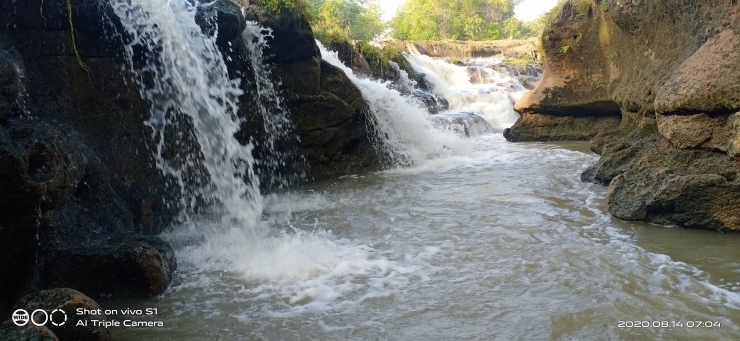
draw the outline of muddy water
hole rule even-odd
[[[184,232],[168,236],[178,246],[181,265],[177,280],[167,294],[153,302],[125,302],[117,305],[156,306],[160,315],[142,320],[162,320],[164,328],[116,328],[113,335],[119,340],[235,340],[239,339],[294,340],[565,340],[582,339],[679,340],[683,339],[728,340],[738,336],[740,316],[740,235],[729,235],[617,221],[606,213],[604,187],[579,182],[579,173],[597,159],[585,151],[585,144],[508,144],[498,134],[468,139],[473,151],[468,155],[434,160],[412,169],[401,169],[313,184],[300,190],[268,197],[263,221],[271,226],[268,250],[260,260],[234,259],[226,265],[200,258],[199,254],[214,254],[197,249],[198,239]],[[620,321],[681,322],[683,327],[619,328]],[[712,321],[712,327],[687,326],[695,321]]]

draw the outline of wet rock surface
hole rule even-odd
[[[143,123],[149,118],[150,104],[144,100],[129,68],[143,67],[152,52],[136,47],[133,66],[125,61],[119,22],[109,3],[97,0],[76,0],[72,18],[76,35],[74,46],[71,42],[67,2],[53,0],[39,4],[21,1],[0,2],[0,186],[4,195],[0,196],[0,310],[4,315],[25,293],[61,286],[79,290],[93,297],[103,295],[148,296],[164,293],[177,266],[170,246],[154,236],[173,223],[181,211],[179,186],[173,177],[164,177],[153,161],[151,129]],[[278,65],[273,81],[282,82],[301,143],[278,148],[298,148],[307,158],[311,171],[309,178],[322,179],[380,168],[370,141],[361,94],[341,72],[321,62],[311,31],[305,19],[289,15],[271,16],[252,4],[237,4],[223,0],[200,6],[198,20],[205,34],[216,34],[228,62],[229,76],[241,77],[245,92],[238,114],[245,119],[242,139],[259,141],[265,131],[252,99],[253,71],[245,60],[250,57],[241,41],[244,19],[240,7],[247,7],[246,19],[258,19],[274,31],[267,56]],[[190,121],[177,122],[182,138],[180,150],[164,150],[163,156],[178,163],[184,153],[192,153],[197,146]],[[196,169],[185,177],[196,183],[204,175]],[[256,160],[269,153],[263,145],[255,149]],[[42,327],[21,332],[46,337]],[[87,71],[77,59],[75,48],[85,64]]]
[[[58,326],[53,323],[46,323],[45,327],[57,338],[62,341],[68,340],[85,341],[106,341],[111,339],[109,330],[101,326],[92,326],[89,322],[87,326],[78,325],[78,321],[86,321],[95,320],[102,321],[106,319],[103,314],[91,314],[92,311],[100,311],[101,307],[93,300],[79,291],[67,288],[56,288],[35,292],[23,297],[13,309],[23,309],[29,312],[41,309],[50,314],[50,321],[55,321]],[[77,314],[77,309],[85,309],[83,314]],[[38,314],[39,318],[43,318],[43,314]]]
[[[656,223],[717,230],[740,230],[736,198],[740,197],[736,177],[739,167],[737,157],[737,113],[740,109],[736,90],[740,68],[734,61],[740,45],[740,8],[736,2],[695,1],[631,2],[604,0],[590,2],[589,6],[578,6],[572,1],[565,2],[543,35],[543,45],[546,55],[544,78],[538,86],[516,103],[515,108],[522,116],[504,135],[511,141],[586,139],[594,135],[591,149],[603,156],[598,164],[583,173],[583,180],[609,185],[608,199],[610,212],[619,219],[648,221]],[[613,120],[621,120],[620,126],[615,128]]]
[[[327,179],[343,175],[361,173],[382,168],[380,160],[371,142],[371,135],[367,122],[367,105],[364,101],[360,92],[343,72],[322,60],[309,24],[304,17],[297,16],[286,9],[277,14],[268,13],[255,1],[239,0],[235,2],[244,8],[247,20],[257,20],[260,25],[270,29],[273,37],[269,41],[269,47],[265,52],[268,62],[274,63],[275,71],[273,79],[282,85],[283,96],[299,137],[300,151],[306,158],[308,169],[307,180]]]
[[[216,35],[218,43],[222,46],[226,46],[226,44],[236,38],[243,32],[246,27],[246,21],[241,12],[241,8],[233,2],[229,0],[218,0],[211,2],[198,5],[196,10],[195,21],[202,28],[204,33],[211,36]]]

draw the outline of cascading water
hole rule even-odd
[[[730,339],[740,331],[740,277],[735,266],[740,259],[733,251],[739,238],[619,222],[608,216],[602,187],[580,183],[578,174],[597,159],[592,155],[551,144],[509,144],[497,133],[466,138],[435,128],[428,113],[382,83],[357,78],[332,55],[322,49],[323,58],[344,70],[368,102],[381,147],[403,167],[382,172],[305,185],[303,189],[263,197],[253,171],[252,146],[239,144],[233,136],[241,124],[236,115],[241,84],[229,79],[213,38],[203,35],[193,21],[194,7],[163,0],[112,0],[125,28],[126,51],[145,98],[152,102],[152,118],[145,123],[152,127],[157,166],[183,189],[181,207],[190,208],[200,202],[212,204],[165,236],[174,243],[180,265],[173,287],[163,296],[146,304],[158,308],[164,328],[116,328],[116,340],[229,339],[588,339],[600,334],[609,339]],[[451,110],[476,111],[492,123],[511,121],[511,88],[467,93],[461,89],[477,85],[446,83],[442,65],[432,64],[426,71],[436,90],[450,100]],[[721,323],[721,328],[616,328],[620,320],[709,320]],[[261,30],[252,23],[243,37],[258,65],[264,41]],[[279,141],[285,120],[266,121],[265,130]],[[258,84],[261,101],[279,103],[272,90]],[[179,136],[179,127],[194,126],[193,136]],[[481,112],[464,104],[488,103]],[[422,66],[424,57],[410,57],[416,68]]]
[[[305,159],[296,149],[298,142],[297,134],[294,130],[289,113],[285,106],[274,81],[271,77],[274,73],[272,68],[264,60],[263,51],[268,45],[268,39],[272,37],[272,31],[248,20],[246,28],[242,35],[242,39],[250,53],[250,66],[253,71],[255,95],[255,102],[264,122],[265,138],[259,141],[251,141],[255,144],[261,144],[264,150],[268,151],[258,162],[263,163],[268,173],[262,177],[262,181],[268,181],[271,187],[283,188],[305,179]],[[290,165],[285,164],[290,161]]]
[[[333,65],[343,70],[353,83],[361,90],[363,97],[369,105],[372,116],[371,120],[379,140],[379,147],[393,160],[395,165],[408,166],[427,160],[444,156],[464,154],[469,150],[467,146],[457,135],[434,128],[427,111],[411,103],[397,91],[389,88],[384,84],[380,82],[357,77],[350,68],[346,67],[339,59],[336,52],[329,51],[317,40],[323,59]]]
[[[524,95],[527,91],[517,79],[492,69],[487,65],[500,63],[504,57],[494,57],[482,64],[487,66],[476,66],[476,72],[483,72],[482,77],[487,79],[484,84],[473,84],[470,80],[470,74],[467,67],[454,65],[440,59],[436,59],[422,55],[405,55],[415,70],[425,74],[425,78],[434,85],[433,92],[447,99],[452,111],[469,111],[484,118],[495,128],[500,131],[512,125],[518,117],[513,110],[513,103]]]
[[[123,26],[126,56],[140,86],[141,95],[152,103],[150,119],[144,123],[153,130],[156,165],[162,172],[175,180],[181,191],[181,205],[183,209],[192,209],[200,199],[221,206],[218,215],[222,222],[240,226],[254,237],[259,235],[258,224],[263,205],[259,189],[259,181],[253,174],[252,144],[242,145],[233,137],[240,129],[240,121],[236,114],[238,110],[238,97],[242,94],[238,80],[229,79],[227,70],[214,38],[204,35],[194,19],[196,8],[186,2],[158,0],[113,0],[112,5]],[[185,136],[188,124],[193,126],[193,136]],[[143,65],[138,59],[143,58]]]
[[[203,200],[208,204],[199,214],[187,214],[184,222],[165,235],[175,246],[179,264],[178,277],[171,291],[186,292],[196,286],[201,296],[250,285],[242,294],[271,298],[267,304],[277,309],[284,301],[271,299],[282,296],[288,304],[305,304],[316,300],[316,305],[329,307],[339,298],[351,293],[375,296],[403,284],[412,268],[403,267],[377,254],[373,248],[334,236],[331,229],[318,226],[308,231],[295,229],[291,220],[292,213],[303,210],[299,201],[285,202],[274,195],[265,197],[260,193],[251,144],[241,145],[234,137],[242,123],[236,115],[241,93],[239,81],[230,80],[214,37],[205,36],[194,22],[195,8],[184,3],[161,0],[123,0],[114,2],[114,8],[125,29],[126,53],[144,97],[152,102],[151,117],[146,123],[153,131],[156,165],[165,174],[175,179],[181,190],[185,211]],[[254,141],[273,149],[282,141],[293,138],[287,113],[269,76],[270,70],[262,59],[268,33],[254,23],[248,23],[242,38],[250,52],[259,110],[265,121],[266,140]],[[177,135],[190,123],[195,130],[191,145],[175,157],[168,154],[188,144],[187,137]],[[286,154],[268,161],[268,166],[284,166]],[[204,180],[193,182],[190,174],[201,167]],[[352,284],[359,279],[380,285]],[[138,62],[144,49],[145,64]]]

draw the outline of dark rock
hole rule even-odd
[[[286,106],[289,110],[300,141],[300,150],[305,154],[309,167],[307,179],[326,179],[348,174],[357,174],[381,168],[379,155],[373,146],[370,128],[367,118],[367,105],[359,90],[341,70],[322,60],[312,32],[305,18],[286,11],[276,14],[269,14],[254,1],[238,0],[238,4],[246,4],[246,19],[256,20],[262,25],[272,29],[274,37],[266,53],[270,55],[268,62],[276,62],[275,79],[280,81]]]
[[[246,21],[241,11],[240,7],[230,0],[217,0],[212,2],[198,5],[195,16],[195,21],[202,29],[204,34],[211,35],[217,34],[217,41],[221,46],[239,36],[246,29]]]
[[[70,287],[83,291],[94,296],[108,295],[151,296],[163,294],[169,285],[176,267],[174,253],[169,244],[156,237],[148,236],[129,236],[113,238],[98,246],[90,247],[70,247],[50,251],[43,276],[43,282],[49,286]]]
[[[417,73],[418,78],[417,82],[417,86],[418,86],[420,90],[429,92],[433,90],[434,89],[434,85],[428,81],[427,81],[425,77],[426,75],[423,73]]]
[[[92,319],[101,321],[106,319],[104,314],[89,314],[91,313],[78,314],[76,309],[81,308],[91,311],[102,309],[95,301],[78,291],[66,288],[56,288],[36,292],[28,295],[21,299],[13,309],[23,309],[29,312],[29,313],[37,309],[41,309],[52,315],[50,320],[62,325],[56,326],[52,323],[46,323],[45,327],[49,329],[55,336],[61,340],[90,341],[105,341],[110,340],[110,334],[108,329],[101,326],[92,326],[89,322],[87,326],[78,325],[79,321],[88,321]],[[64,313],[59,312],[53,313],[57,309],[62,310]],[[66,314],[66,321],[62,324],[63,318]]]
[[[117,29],[119,25],[108,2],[87,0],[75,1],[72,14],[76,35],[76,47],[91,72],[86,72],[78,61],[71,43],[67,1],[52,0],[41,3],[14,1],[0,3],[0,186],[4,194],[0,197],[0,312],[6,312],[25,291],[49,288],[52,253],[66,250],[103,247],[110,238],[121,238],[136,232],[157,233],[172,222],[180,209],[177,204],[178,192],[167,187],[173,182],[155,168],[147,143],[151,141],[151,130],[142,123],[149,117],[149,105],[141,96],[126,67]],[[115,275],[117,265],[101,263],[100,267]],[[78,272],[83,279],[85,272]]]
[[[373,69],[370,65],[366,57],[363,55],[359,45],[355,45],[353,49],[352,60],[351,58],[350,66],[356,75],[365,77],[372,78],[376,77]]]
[[[542,76],[541,71],[537,69],[537,66],[533,64],[527,64],[525,68],[526,68],[525,75],[531,77],[538,78]]]
[[[520,82],[526,89],[531,90],[535,89],[539,84],[540,80],[540,78],[527,76],[526,75],[522,75],[522,76],[517,77]]]
[[[342,63],[348,67],[352,68],[353,67],[355,47],[348,41],[343,41],[341,42],[333,42],[326,47],[329,51],[333,51],[337,52],[337,56]]]
[[[31,323],[29,323],[23,327],[19,327],[14,324],[9,319],[0,324],[0,339],[6,341],[61,341],[50,329],[45,326],[37,326]]]
[[[411,92],[411,97],[419,102],[421,106],[425,108],[430,114],[434,115],[439,113],[439,108],[437,102],[433,94],[418,90],[416,90]]]
[[[286,9],[282,9],[279,13],[273,14],[268,12],[255,0],[234,0],[237,4],[244,8],[246,20],[255,21],[268,28],[272,31],[273,40],[271,38],[266,54],[269,62],[292,63],[304,59],[321,56],[318,47],[315,43],[315,39],[310,25],[305,17],[296,15]]]
[[[737,183],[740,164],[726,154],[702,150],[690,150],[677,148],[657,133],[656,120],[650,117],[640,117],[635,114],[626,114],[621,129],[600,135],[592,141],[592,150],[599,152],[602,156],[598,163],[582,173],[582,180],[609,185],[608,198],[609,210],[617,218],[628,220],[644,220],[652,223],[719,230],[740,230],[740,224],[737,198],[740,197],[740,187]]]
[[[448,100],[441,96],[437,95],[435,95],[435,98],[440,111],[444,111],[449,109],[449,104]]]
[[[12,46],[0,46],[0,122],[4,121],[10,118],[13,113],[12,108],[21,93],[21,75],[20,73],[23,68],[22,60],[20,55]],[[0,40],[1,45],[3,40]]]

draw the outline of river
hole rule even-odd
[[[249,201],[238,194],[256,190],[242,184],[227,191],[228,184],[215,184],[208,197],[220,198],[224,204],[189,219],[163,236],[175,246],[179,264],[174,283],[164,295],[155,299],[101,302],[104,308],[157,308],[157,315],[134,318],[143,321],[163,321],[164,327],[118,327],[111,331],[116,340],[624,340],[731,340],[740,334],[740,236],[619,221],[607,214],[605,187],[580,182],[580,173],[598,160],[585,143],[507,143],[500,131],[516,119],[511,104],[526,91],[512,76],[489,68],[490,83],[470,84],[465,68],[424,57],[409,57],[415,68],[426,73],[438,93],[450,101],[450,112],[471,111],[487,119],[491,132],[465,137],[435,127],[425,110],[383,84],[350,75],[372,108],[381,146],[396,166],[384,171],[307,184],[301,187],[267,195],[252,192]],[[495,59],[467,61],[478,66],[499,63]],[[339,67],[336,57],[324,49],[323,58]],[[224,166],[222,160],[206,160],[214,170]],[[211,127],[222,123],[204,122]]]

